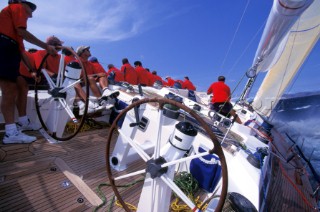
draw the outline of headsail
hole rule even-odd
[[[253,108],[263,115],[268,116],[277,103],[312,49],[319,39],[320,31],[320,0],[308,1],[299,1],[307,4],[304,12],[298,20],[295,14],[291,17],[294,25],[291,28],[287,33],[281,30],[281,26],[288,26],[290,25],[288,13],[293,9],[283,8],[280,11],[279,7],[284,7],[283,1],[275,0],[272,11],[269,17],[267,27],[263,35],[263,39],[259,46],[255,61],[259,65],[256,65],[257,69],[256,71],[269,71],[262,84],[253,102]],[[280,34],[276,31],[280,29]],[[286,22],[289,22],[285,25],[282,25]],[[277,21],[271,23],[270,21]]]

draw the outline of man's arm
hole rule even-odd
[[[211,86],[210,86],[207,91],[207,95],[211,94],[212,93],[212,89]]]
[[[20,27],[17,28],[17,33],[25,40],[46,50],[49,54],[53,55],[57,53],[54,46],[49,45],[44,42],[40,40],[24,28]]]
[[[35,71],[34,69],[33,71],[32,65],[31,65],[28,57],[25,53],[24,51],[21,55],[21,57],[22,61],[29,71],[30,72]]]
[[[41,78],[42,77],[37,76],[36,71],[32,66],[29,59],[27,55],[24,52],[20,55],[22,56],[21,58],[23,63],[27,68],[29,71],[31,75],[34,79],[35,81],[40,82]]]

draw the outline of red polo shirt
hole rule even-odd
[[[31,73],[30,75],[28,67],[23,63],[25,62],[22,62],[22,59],[20,63],[20,67],[19,71],[21,75],[27,77],[32,78]],[[36,53],[30,53],[32,52],[25,51],[25,53],[27,56],[29,60],[32,67],[32,68],[36,69],[35,61],[34,58],[34,54]]]
[[[170,77],[166,79],[168,80],[167,81],[165,85],[170,87],[174,87],[173,86],[175,82],[175,80],[174,80]]]
[[[110,72],[114,72],[115,74],[115,79],[113,79],[117,82],[121,82],[126,80],[124,80],[124,75],[120,70],[115,67],[113,67],[109,69],[107,73],[109,74]]]
[[[90,61],[86,61],[81,58],[80,58],[83,65],[86,71],[87,75],[92,75],[96,73],[95,71],[95,67],[94,66]]]
[[[212,99],[212,103],[221,102],[223,102],[230,101],[231,97],[231,94],[229,86],[227,86],[224,82],[220,81],[212,83],[207,91],[207,94],[211,94],[212,92],[213,96]]]
[[[190,80],[185,79],[182,84],[182,88],[185,89],[191,90],[195,91],[196,89],[196,88]]]
[[[60,61],[61,55],[59,54],[55,54],[57,55],[49,55],[44,63],[42,68],[44,68],[53,73],[58,74]],[[45,50],[38,50],[38,51],[34,53],[34,58],[37,69],[39,68],[43,59],[47,53],[47,51]]]
[[[160,76],[152,74],[151,75],[150,85],[151,84],[150,86],[154,86],[153,85],[157,80],[161,81],[164,86],[165,83]]]
[[[141,66],[137,66],[135,69],[136,72],[138,77],[138,83],[146,85],[150,85],[149,72],[142,67]]]
[[[65,55],[64,61],[65,59],[65,65],[66,65],[73,61],[76,61],[76,58],[72,55]]]
[[[129,64],[124,64],[121,68],[121,72],[124,73],[125,81],[133,85],[137,85],[138,83],[138,77],[136,72],[134,68]]]
[[[0,29],[0,33],[5,35],[11,38],[17,42],[19,46],[20,51],[23,52],[24,50],[23,37],[19,36],[16,30],[18,28],[27,28],[27,22],[28,18],[29,18],[26,10],[22,4],[18,3],[16,4],[10,4],[6,7],[0,12],[0,21],[1,25]]]
[[[95,68],[95,72],[96,74],[101,73],[107,74],[106,73],[106,72],[102,65],[100,63],[96,62],[90,62]]]

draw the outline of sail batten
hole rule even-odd
[[[283,94],[285,90],[291,82],[318,40],[320,35],[320,0],[315,0],[311,6],[306,10],[294,25],[286,37],[285,40],[280,43],[276,53],[275,54],[279,55],[273,62],[271,67],[268,68],[268,72],[261,85],[257,93],[253,103],[253,108],[261,114],[265,116],[269,116]]]

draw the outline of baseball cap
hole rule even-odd
[[[90,46],[79,46],[76,51],[76,53],[80,56],[82,54],[84,50],[89,49],[90,49]]]
[[[23,3],[27,4],[31,9],[33,11],[35,11],[37,7],[34,3],[24,0],[9,0],[8,3],[8,4]]]
[[[93,56],[88,59],[90,62],[98,62],[98,59],[95,57]]]

